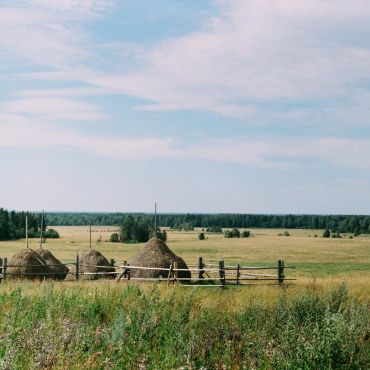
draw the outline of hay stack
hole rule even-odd
[[[178,269],[189,269],[184,261],[184,260],[172,252],[168,247],[165,242],[155,237],[149,240],[139,254],[132,259],[129,263],[132,266],[169,268],[172,262],[177,262]],[[152,278],[167,277],[169,272],[161,270],[131,270],[131,278]],[[191,278],[191,274],[190,271],[178,271],[178,278]]]
[[[80,264],[79,267],[79,272],[82,273],[86,272],[91,273],[100,273],[97,275],[80,275],[79,278],[81,280],[93,280],[105,278],[106,279],[114,279],[116,275],[112,274],[101,274],[106,272],[114,272],[115,268],[111,266],[109,262],[99,251],[93,250],[88,250],[81,255],[79,259]],[[72,265],[70,269],[70,274],[67,275],[66,280],[75,280],[76,265]],[[109,268],[103,267],[95,267],[98,266],[106,266]]]
[[[45,261],[49,268],[50,272],[55,274],[50,274],[49,277],[50,279],[63,280],[64,280],[67,275],[68,271],[69,271],[67,267],[61,263],[61,261],[56,258],[49,250],[46,250],[41,248],[36,251]]]
[[[46,262],[37,252],[30,249],[23,249],[13,255],[8,264],[7,273],[7,279],[11,280],[22,279],[37,279],[41,280],[49,277],[50,270]],[[11,267],[16,266],[18,267]],[[11,275],[16,274],[18,275]]]

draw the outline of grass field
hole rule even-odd
[[[241,263],[247,265],[275,265],[278,259],[284,259],[287,265],[295,265],[297,270],[287,270],[287,275],[298,278],[295,284],[284,289],[274,286],[231,287],[225,290],[217,288],[184,288],[174,285],[145,283],[139,284],[103,280],[99,281],[57,282],[7,282],[0,285],[0,369],[200,369],[368,369],[370,365],[370,313],[369,309],[370,285],[370,239],[366,237],[335,239],[322,239],[320,230],[289,230],[290,237],[278,236],[286,230],[260,230],[251,230],[255,237],[244,239],[225,239],[223,235],[211,234],[203,241],[198,240],[199,230],[192,232],[168,232],[168,246],[189,263],[196,263],[200,255],[209,263],[224,259],[226,263]],[[64,262],[74,262],[75,254],[89,248],[88,227],[56,227],[62,237],[57,240],[48,240],[44,247],[49,249]],[[117,261],[129,260],[143,245],[111,243],[105,241],[115,229],[110,227],[93,227],[92,247],[99,250],[108,258],[113,258]],[[0,257],[9,257],[16,251],[25,247],[25,241],[0,242]],[[30,240],[30,248],[38,249],[38,240]]]
[[[318,284],[325,286],[345,282],[351,290],[359,292],[364,296],[370,296],[370,236],[362,236],[351,239],[346,235],[341,239],[326,239],[321,237],[323,230],[289,230],[290,236],[278,236],[286,230],[272,229],[252,229],[253,238],[227,239],[221,234],[207,234],[207,239],[203,241],[198,240],[199,229],[192,232],[168,232],[168,244],[173,251],[182,257],[188,263],[195,264],[199,256],[203,257],[206,263],[214,263],[223,259],[227,263],[251,265],[275,265],[278,259],[284,259],[286,265],[295,265],[297,270],[287,270],[286,274],[290,277],[297,277],[297,285],[306,285],[314,280]],[[61,239],[53,240],[48,240],[44,247],[51,250],[62,262],[70,262],[74,261],[76,253],[87,249],[89,245],[89,234],[88,227],[55,227],[61,235]],[[92,245],[106,256],[120,262],[131,258],[142,248],[142,244],[131,244],[111,243],[107,242],[112,232],[117,231],[114,227],[99,227],[92,228]],[[0,242],[0,257],[9,257],[18,250],[25,247],[25,240]],[[31,239],[30,247],[36,249],[40,242],[36,239]]]

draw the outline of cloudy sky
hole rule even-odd
[[[161,212],[330,213],[370,213],[370,2],[363,0],[161,0],[0,0],[0,206],[10,209],[77,211],[151,211],[156,200]]]

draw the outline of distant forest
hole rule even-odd
[[[25,237],[26,221],[26,212],[18,212],[12,211],[10,212],[0,207],[0,240],[11,240],[23,238]],[[33,237],[40,234],[41,224],[41,214],[37,214],[27,213],[28,217],[29,236]],[[46,225],[44,222],[43,228],[45,231]]]
[[[195,227],[208,228],[216,227],[231,228],[235,227],[242,228],[273,228],[294,229],[298,228],[303,229],[328,229],[333,232],[363,234],[364,233],[370,233],[370,216],[352,215],[272,215],[250,214],[157,214],[157,225],[164,227],[169,227],[173,229],[191,230]],[[48,225],[63,226],[97,225],[118,226],[122,224],[123,218],[129,213],[46,213],[46,221]],[[154,222],[154,214],[136,213],[132,213],[135,219]]]

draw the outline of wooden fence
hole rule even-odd
[[[124,263],[118,266],[121,271],[117,277],[118,281],[122,279],[137,281],[164,281],[168,284],[175,284],[182,281],[184,287],[195,286],[201,286],[205,287],[210,286],[225,287],[228,285],[259,285],[263,284],[276,285],[281,285],[289,281],[294,281],[294,278],[286,278],[285,273],[285,269],[294,269],[294,266],[285,266],[284,261],[280,259],[276,266],[255,266],[229,265],[225,265],[224,261],[219,261],[218,265],[205,264],[200,256],[198,265],[188,265],[188,269],[184,269],[178,268],[176,262],[172,263],[169,268],[146,267],[138,266],[131,266],[124,262]],[[145,278],[131,277],[131,271],[144,271],[153,270],[163,272],[162,276],[158,278]],[[189,271],[192,274],[190,278],[179,277],[179,272]]]
[[[116,265],[112,259],[110,266],[87,265],[80,262],[78,253],[75,262],[62,264],[66,266],[75,265],[75,271],[69,271],[67,275],[74,275],[75,280],[79,280],[83,276],[89,276],[97,278],[111,277],[115,276],[117,281],[125,280],[128,281],[148,281],[167,282],[168,285],[174,285],[181,282],[181,286],[188,287],[194,286],[209,287],[219,287],[224,288],[229,285],[261,285],[265,284],[272,285],[282,285],[289,281],[296,280],[292,278],[286,278],[285,273],[286,269],[294,269],[294,266],[285,266],[284,261],[280,259],[276,266],[244,266],[239,264],[235,265],[225,265],[224,261],[219,261],[218,264],[205,264],[203,258],[199,257],[197,265],[188,265],[188,269],[179,268],[176,262],[171,263],[170,267],[164,268],[136,266],[131,266],[125,261]],[[17,276],[26,277],[29,275],[35,278],[40,276],[46,279],[48,275],[54,276],[67,274],[60,272],[11,272],[7,269],[14,268],[24,267],[24,265],[9,265],[6,258],[0,259],[0,282],[6,280],[7,276]],[[154,270],[158,273],[159,277],[154,278],[138,277],[131,276],[133,271],[149,271]],[[185,272],[190,272],[191,277],[183,277],[178,273]],[[95,272],[81,271],[89,268],[100,271]],[[40,267],[40,265],[27,266],[30,267]],[[113,267],[116,271],[110,271]],[[54,265],[47,265],[51,267]]]

